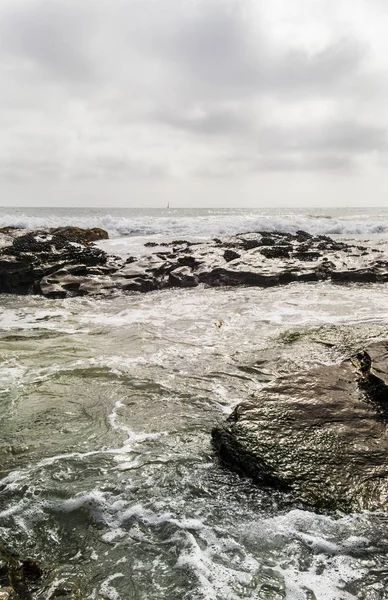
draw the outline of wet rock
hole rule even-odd
[[[313,239],[313,236],[307,232],[306,232],[302,230],[298,230],[296,233],[295,237],[298,242],[305,242]]]
[[[79,243],[84,245],[88,245],[92,242],[110,238],[106,230],[100,228],[84,229],[76,227],[61,227],[50,231],[54,238],[61,239],[67,241]]]
[[[264,388],[253,398],[237,406],[227,421],[213,429],[214,443],[223,461],[234,469],[252,477],[258,484],[276,487],[291,494],[293,498],[317,510],[388,510],[388,341],[374,344],[340,365],[327,366],[278,378]]]
[[[70,282],[70,276],[88,275],[87,268],[104,267],[108,259],[107,254],[98,248],[91,246],[93,239],[102,239],[108,235],[102,230],[85,230],[77,228],[61,228],[56,230],[39,230],[21,233],[12,239],[9,245],[4,247],[0,251],[0,292],[13,293],[41,293],[49,297],[60,298],[77,293],[76,281]]]
[[[241,255],[238,253],[230,249],[226,249],[223,255],[225,260],[225,261],[229,262],[236,259],[240,258]]]
[[[178,287],[194,287],[198,285],[198,277],[195,276],[190,268],[186,266],[182,266],[175,269],[169,273],[169,282],[171,286]]]
[[[267,258],[289,258],[294,246],[288,245],[286,246],[277,246],[262,248],[260,251],[261,254]]]
[[[193,287],[199,282],[209,286],[263,286],[284,285],[294,282],[306,282],[324,280],[331,280],[336,283],[369,282],[378,283],[388,281],[388,257],[379,251],[378,259],[371,248],[360,256],[358,248],[334,240],[326,236],[314,236],[301,230],[295,234],[276,231],[244,233],[204,242],[190,242],[186,240],[176,240],[171,243],[157,242],[158,246],[173,246],[172,251],[156,252],[140,258],[130,257],[126,260],[108,256],[105,252],[94,246],[90,240],[103,237],[105,232],[98,230],[82,230],[78,228],[61,228],[55,230],[19,231],[8,234],[0,234],[0,246],[6,239],[6,245],[0,249],[0,292],[17,293],[39,293],[54,298],[90,294],[104,294],[113,289],[129,291],[148,291],[173,287]]]
[[[32,559],[22,558],[3,544],[0,544],[0,599],[7,600],[29,600],[33,598],[34,593],[40,589],[44,573],[40,564],[36,561]]]

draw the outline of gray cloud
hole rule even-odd
[[[8,8],[0,22],[0,47],[8,57],[13,56],[26,64],[31,63],[39,68],[55,81],[62,78],[84,83],[96,77],[98,70],[90,51],[90,44],[93,31],[93,13],[86,14],[80,3],[77,8],[72,2],[51,2],[47,0],[34,0],[28,3],[15,1],[13,8]]]
[[[199,0],[190,4],[173,0],[97,0],[85,3],[73,0],[5,0],[0,7],[0,74],[3,84],[0,99],[0,179],[20,183],[31,181],[96,181],[130,182],[136,180],[187,180],[188,187],[196,177],[241,177],[245,174],[305,172],[318,174],[361,173],[374,161],[376,168],[386,163],[388,122],[385,112],[388,91],[384,76],[386,43],[384,36],[370,35],[383,9],[376,0],[371,11],[366,0],[360,0],[359,8],[364,10],[365,21],[346,25],[329,10],[324,0],[314,3],[321,10],[306,17],[283,15],[282,10],[262,1],[238,0]],[[338,0],[340,4],[351,9],[351,0]],[[319,15],[325,15],[325,27],[320,22]]]

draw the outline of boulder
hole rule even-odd
[[[230,467],[253,478],[260,485],[271,486],[289,493],[296,500],[316,510],[336,510],[351,511],[388,509],[388,342],[379,342],[338,365],[326,366],[275,379],[252,398],[238,405],[226,422],[215,427],[212,433],[214,444],[222,460]]]
[[[103,229],[99,228],[85,229],[72,226],[67,227],[63,227],[51,230],[52,235],[57,238],[72,242],[79,243],[87,246],[88,245],[93,242],[105,239],[109,239],[108,233]]]
[[[194,287],[198,285],[198,276],[194,275],[190,267],[186,266],[182,266],[172,270],[169,274],[169,282],[171,286],[182,287]]]
[[[8,245],[0,249],[0,292],[24,294],[29,293],[40,293],[53,298],[62,298],[68,295],[78,295],[79,285],[83,282],[73,279],[78,276],[90,276],[88,269],[97,267],[105,269],[108,258],[106,253],[98,248],[92,246],[90,240],[104,235],[103,230],[86,230],[75,228],[62,228],[55,230],[40,230],[25,232],[18,231],[18,235],[10,240]],[[63,281],[67,277],[68,281]]]

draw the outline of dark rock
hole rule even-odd
[[[12,233],[19,230],[20,228],[12,226],[6,226],[0,228],[0,234],[7,234]]]
[[[143,277],[135,277],[127,280],[123,280],[118,282],[118,287],[124,291],[143,292],[149,292],[154,290],[158,288],[158,286],[155,280],[151,278]]]
[[[225,261],[229,262],[236,259],[240,258],[241,255],[238,253],[230,249],[226,249],[223,255],[225,260]]]
[[[39,591],[44,573],[42,566],[36,561],[32,559],[22,558],[3,544],[0,544],[0,593],[4,593],[3,599],[18,600],[32,600],[34,593]]]
[[[321,257],[321,253],[319,252],[312,252],[305,251],[301,252],[294,252],[293,257],[299,260],[308,262],[315,261]]]
[[[313,236],[310,234],[302,230],[298,230],[296,233],[295,237],[298,242],[305,242],[305,241],[313,239]]]
[[[260,253],[267,258],[289,258],[291,253],[294,247],[288,245],[286,246],[277,246],[261,248]]]
[[[2,235],[0,254],[0,292],[15,293],[42,293],[50,297],[62,297],[78,295],[111,293],[113,289],[135,291],[147,291],[175,286],[194,286],[200,282],[210,286],[262,286],[285,285],[294,281],[316,281],[330,279],[336,283],[367,282],[388,282],[388,258],[380,253],[377,261],[371,250],[365,252],[365,256],[359,256],[356,248],[324,236],[316,236],[300,231],[295,235],[278,231],[245,233],[205,242],[189,242],[185,240],[174,240],[173,251],[157,252],[140,258],[130,257],[125,260],[112,257],[93,245],[92,239],[105,237],[103,230],[84,230],[77,228],[60,228],[55,230],[19,231]],[[186,266],[188,270],[176,271]],[[131,283],[125,280],[136,279]],[[152,246],[157,242],[148,242]]]
[[[263,236],[261,239],[261,245],[264,246],[272,246],[276,244],[276,240],[274,238]]]
[[[279,284],[279,274],[266,274],[254,271],[242,270],[231,270],[224,268],[216,268],[209,272],[201,272],[198,280],[213,287],[228,286],[240,286],[240,285],[265,287],[277,285]]]
[[[180,266],[187,266],[193,269],[199,266],[200,263],[192,256],[188,255],[183,255],[185,256],[178,257],[177,261]]]
[[[259,484],[272,486],[287,491],[297,500],[317,510],[338,509],[347,511],[372,510],[388,510],[388,342],[374,343],[364,351],[339,365],[325,366],[312,370],[278,378],[261,390],[257,396],[237,406],[227,421],[213,430],[214,444],[224,462],[233,468],[252,477]]]
[[[106,264],[108,258],[105,252],[91,245],[91,240],[104,238],[108,236],[102,229],[88,230],[76,228],[62,228],[54,230],[39,230],[20,234],[12,239],[10,245],[0,249],[0,292],[15,293],[43,293],[49,297],[61,298],[78,293],[78,285],[67,280],[71,276],[87,275],[87,268],[102,267]]]
[[[243,239],[242,241],[242,245],[245,250],[247,250],[255,248],[261,246],[261,240],[256,239]]]
[[[100,228],[84,229],[76,227],[61,227],[63,228],[58,228],[51,231],[53,235],[54,239],[61,239],[67,241],[79,243],[84,245],[88,245],[93,242],[105,239],[109,239],[108,232]]]
[[[337,282],[342,282],[347,283],[351,282],[374,283],[377,281],[377,274],[375,270],[370,268],[359,269],[353,268],[354,269],[339,270],[335,270],[331,273],[331,277],[332,281]]]
[[[169,273],[169,281],[170,285],[178,287],[194,287],[198,285],[198,276],[194,275],[190,268],[186,266],[182,266],[175,269]]]

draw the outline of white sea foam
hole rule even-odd
[[[76,225],[82,227],[100,227],[107,230],[112,237],[135,236],[147,236],[160,235],[178,237],[205,237],[231,235],[241,232],[265,230],[269,232],[279,230],[294,233],[301,228],[315,234],[350,236],[368,236],[385,235],[388,231],[388,214],[356,214],[352,217],[320,218],[310,215],[294,213],[277,215],[260,214],[256,211],[243,211],[209,212],[202,215],[200,210],[191,215],[175,212],[170,216],[160,216],[160,214],[135,214],[131,216],[114,215],[101,213],[88,215],[82,214],[52,214],[46,213],[41,215],[11,214],[0,216],[0,227],[13,226],[30,229]]]

